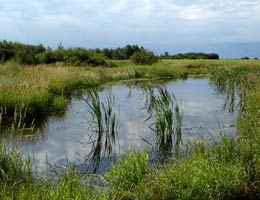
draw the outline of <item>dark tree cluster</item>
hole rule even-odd
[[[107,49],[109,48],[101,49],[95,49],[89,50],[96,53],[99,53],[103,55],[107,58],[115,60],[126,60],[130,59],[130,57],[135,53],[145,49],[142,47],[137,46],[139,45],[126,45],[125,47],[121,48],[120,47],[115,49]]]
[[[37,59],[40,65],[41,64],[49,64],[59,62],[63,62],[71,65],[78,66],[86,65],[95,66],[105,66],[108,64],[104,56],[100,54],[91,52],[83,48],[76,48],[62,49],[58,48],[58,49],[54,51],[50,50],[44,52],[37,55]]]
[[[141,65],[150,65],[155,63],[158,62],[159,58],[152,52],[148,50],[141,46],[140,48],[138,45],[126,45],[126,46],[122,48],[110,49],[104,48],[106,49],[99,49],[89,50],[92,52],[101,54],[107,58],[109,59],[116,60],[128,60],[130,59],[133,63]]]
[[[130,58],[133,63],[141,65],[151,65],[158,62],[159,58],[158,56],[154,55],[154,53],[150,51],[142,49],[140,52],[135,52]]]
[[[241,60],[247,60],[251,59],[247,56],[243,57],[242,56]]]
[[[37,64],[37,62],[36,55],[46,51],[46,49],[42,44],[36,45],[27,45],[15,42],[11,42],[3,41],[1,42],[0,43],[0,62],[2,63],[11,60],[13,60],[21,64]]]
[[[49,48],[45,48],[42,44],[36,45],[27,45],[20,43],[14,42],[0,41],[0,64],[9,61],[13,61],[23,65],[49,64],[52,63],[61,62],[77,66],[83,65],[100,66],[107,66],[108,64],[104,56],[100,53],[90,51],[83,48],[74,48],[64,49],[61,43],[55,51]]]
[[[160,58],[171,59],[219,59],[219,55],[215,53],[196,53],[192,52],[188,53],[180,53],[175,55],[171,55],[167,52],[166,52],[160,56],[162,57]]]
[[[131,58],[132,61],[137,64],[151,64],[158,61],[158,58],[151,52],[137,45],[127,45],[123,48],[109,49],[96,49],[74,48],[65,49],[60,43],[55,51],[50,48],[45,48],[42,44],[36,45],[28,45],[16,42],[0,41],[0,64],[9,61],[13,61],[23,65],[49,64],[54,63],[60,62],[76,66],[86,65],[91,66],[114,66],[113,62],[107,60],[127,60]]]

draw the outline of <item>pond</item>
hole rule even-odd
[[[152,127],[154,123],[155,117],[149,117],[149,113],[146,106],[148,93],[147,87],[154,88],[159,85],[166,89],[170,94],[174,94],[182,116],[182,122],[181,126],[182,134],[182,145],[207,138],[216,138],[220,137],[220,133],[231,134],[235,134],[236,130],[236,121],[238,114],[237,112],[231,113],[222,106],[225,104],[226,97],[222,94],[218,93],[207,78],[196,79],[194,78],[189,78],[186,80],[179,80],[175,81],[167,80],[156,83],[145,81],[133,81],[121,82],[111,85],[104,86],[98,90],[97,94],[101,102],[105,103],[109,96],[112,101],[112,108],[115,118],[115,138],[108,141],[113,141],[110,157],[105,157],[104,146],[105,139],[101,139],[100,147],[97,147],[98,139],[92,129],[95,128],[89,105],[89,96],[87,93],[81,98],[72,98],[64,114],[60,116],[49,116],[36,131],[32,132],[18,133],[5,128],[1,130],[1,138],[7,143],[20,149],[24,157],[31,156],[33,165],[39,170],[43,170],[53,165],[61,167],[65,166],[70,163],[77,164],[84,163],[84,170],[90,169],[92,165],[90,160],[86,160],[89,155],[93,159],[93,149],[95,149],[96,156],[100,161],[98,171],[104,171],[108,169],[113,159],[122,156],[131,150],[138,151],[150,150],[155,148],[156,134]],[[177,139],[173,136],[173,140]]]

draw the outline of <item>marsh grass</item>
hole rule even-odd
[[[27,122],[26,124],[26,119],[27,109],[23,109],[23,111],[21,108],[18,110],[15,109],[14,112],[13,121],[11,126],[11,130],[14,131],[33,131],[35,127],[34,121],[36,121],[33,119],[28,126]]]
[[[142,181],[146,176],[148,172],[147,164],[148,158],[148,154],[146,153],[134,152],[136,153],[130,153],[124,158],[119,160],[117,165],[114,165],[111,169],[106,177],[111,189],[114,191],[133,191],[137,185],[141,183]]]
[[[96,89],[95,89],[88,92],[88,97],[85,101],[88,107],[88,110],[92,118],[90,123],[91,131],[90,143],[92,143],[92,149],[90,153],[86,156],[86,160],[92,160],[92,171],[94,172],[98,169],[100,161],[103,158],[110,157],[112,153],[114,145],[115,145],[116,141],[118,124],[118,120],[116,114],[115,105],[115,101],[114,97],[110,94],[108,98],[106,98],[105,102],[101,102],[99,95]]]
[[[211,75],[210,81],[211,85],[215,88],[217,92],[225,95],[225,102],[223,108],[229,110],[229,112],[233,113],[237,107],[238,109],[239,105],[241,110],[243,107],[242,103],[244,102],[243,99],[245,95],[246,90],[245,86],[248,81],[247,76],[250,70],[244,67],[238,67],[233,69],[227,68],[211,68],[211,72],[212,76]]]
[[[1,145],[0,148],[0,200],[25,199],[44,199],[42,200],[50,199],[54,200],[67,199],[104,199],[104,195],[101,194],[100,191],[91,186],[91,178],[85,179],[83,180],[81,175],[77,169],[73,168],[64,171],[58,175],[55,179],[47,177],[35,178],[35,176],[31,169],[29,160],[25,162],[21,159],[21,155],[16,151],[5,146]]]
[[[168,92],[167,89],[161,87],[157,87],[155,92],[154,88],[146,90],[146,96],[145,107],[149,115],[145,121],[149,121],[153,117],[155,121],[151,124],[150,128],[156,133],[156,148],[159,153],[159,160],[166,160],[171,154],[174,147],[177,157],[178,155],[182,137],[182,115],[179,108],[176,97]],[[173,144],[174,138],[175,140],[175,144]]]
[[[30,160],[24,161],[22,159],[20,153],[16,150],[9,147],[7,147],[2,144],[0,145],[0,185],[2,184],[1,183],[6,184],[9,186],[14,186],[17,184],[25,183],[33,181],[32,180],[32,175],[33,175],[30,164]]]

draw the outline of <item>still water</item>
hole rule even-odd
[[[67,108],[66,112],[61,116],[50,116],[42,123],[41,128],[34,132],[18,133],[5,130],[0,133],[3,140],[7,143],[20,149],[24,157],[30,156],[35,167],[41,170],[46,168],[46,162],[60,166],[64,166],[69,163],[83,163],[86,157],[93,148],[95,141],[90,125],[92,120],[86,101],[87,97],[83,95],[83,98],[73,98]],[[182,130],[182,143],[184,144],[190,141],[196,141],[211,137],[218,138],[220,133],[231,134],[235,134],[237,113],[229,113],[228,110],[223,108],[225,101],[225,96],[216,92],[213,86],[211,86],[208,79],[196,79],[190,78],[186,80],[166,81],[160,84],[170,92],[174,94],[178,102],[181,111],[183,115]],[[105,101],[108,96],[113,95],[115,102],[114,104],[116,112],[117,124],[117,134],[112,156],[120,156],[131,150],[150,150],[155,140],[155,133],[150,127],[154,119],[147,120],[148,114],[145,108],[146,96],[144,89],[144,81],[136,82],[119,83],[109,86],[104,87],[98,91],[101,102]],[[102,170],[109,166],[108,161],[104,158],[99,168]]]

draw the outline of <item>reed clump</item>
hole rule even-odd
[[[154,89],[148,89],[147,97],[150,98],[146,102],[145,108],[146,106],[149,116],[146,121],[151,118],[154,118],[154,121],[150,128],[156,133],[156,142],[155,142],[157,150],[162,160],[165,160],[172,152],[174,147],[176,155],[178,155],[181,142],[182,134],[182,114],[180,111],[179,106],[177,100],[174,95],[169,93],[166,88],[161,87],[157,87],[155,92]],[[157,96],[156,92],[159,94]],[[175,144],[172,143],[175,141]]]
[[[116,115],[117,112],[115,106],[115,101],[114,96],[110,95],[106,98],[105,102],[101,102],[97,90],[92,90],[88,92],[88,97],[85,101],[88,107],[88,111],[90,114],[92,119],[90,122],[90,126],[91,136],[88,142],[92,144],[92,149],[90,153],[86,157],[86,161],[92,160],[92,167],[91,171],[96,172],[99,166],[101,159],[104,158],[110,157],[113,151],[113,148],[116,142],[118,123],[118,119]]]

